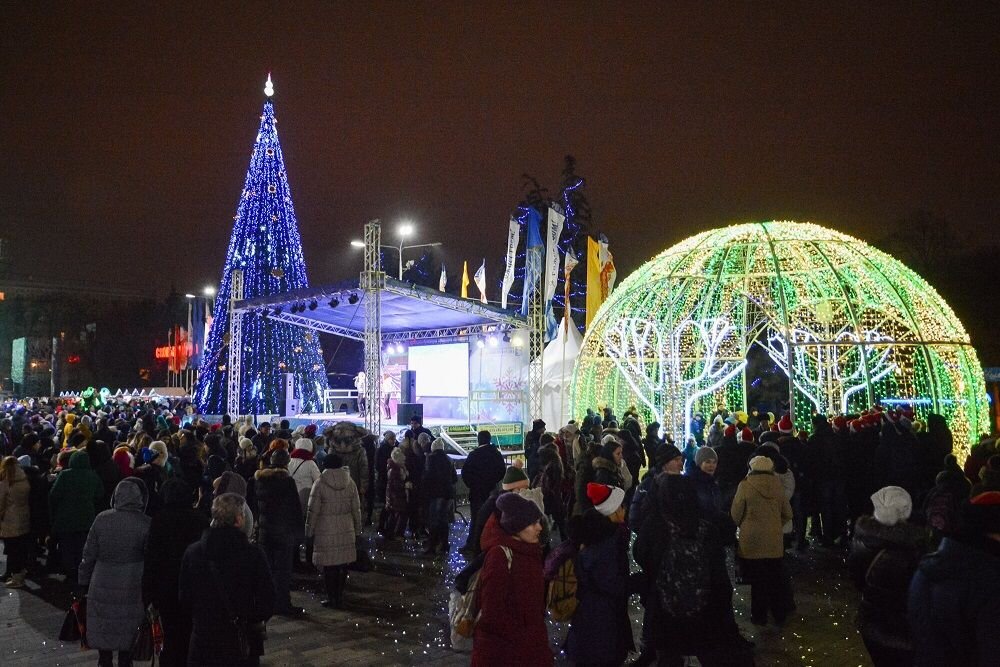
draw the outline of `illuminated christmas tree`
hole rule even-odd
[[[195,392],[195,401],[200,411],[207,414],[223,414],[226,410],[230,320],[228,309],[232,286],[232,273],[236,268],[243,271],[243,299],[250,299],[269,296],[309,287],[300,237],[277,133],[272,97],[274,90],[269,75],[265,89],[266,98],[244,186],[240,196],[217,299],[218,307],[210,332]],[[249,314],[242,317],[241,381],[240,413],[245,414],[282,413],[280,380],[285,372],[295,375],[295,392],[305,410],[317,409],[327,382],[317,332]]]

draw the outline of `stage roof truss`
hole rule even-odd
[[[528,329],[528,320],[517,313],[435,290],[399,281],[386,276],[380,294],[380,335],[382,342],[404,343],[413,340],[457,338]],[[234,310],[252,316],[263,316],[290,324],[361,341],[365,338],[365,312],[366,294],[356,279],[324,287],[307,288],[283,294],[243,301],[236,304]],[[336,298],[338,306],[329,305]],[[356,296],[354,304],[348,300]]]

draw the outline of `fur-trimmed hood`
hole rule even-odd
[[[271,478],[288,477],[289,473],[287,469],[281,468],[264,468],[255,472],[254,477],[259,480],[262,480],[266,478]]]

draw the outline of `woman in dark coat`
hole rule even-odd
[[[179,601],[177,585],[183,555],[188,546],[198,540],[204,530],[208,528],[209,521],[206,515],[191,507],[192,489],[180,478],[166,480],[161,489],[162,509],[152,518],[146,550],[143,577],[143,598],[157,608],[164,630],[164,644],[160,659],[162,667],[182,667],[186,664],[191,628],[191,611],[183,607]]]
[[[273,450],[270,460],[270,467],[257,472],[252,486],[254,498],[257,506],[258,542],[264,550],[275,582],[276,613],[283,615],[300,615],[303,610],[291,607],[290,590],[293,562],[293,550],[304,538],[305,522],[297,487],[286,468],[290,460],[287,450]]]
[[[96,508],[98,512],[108,509],[117,485],[122,479],[121,471],[113,460],[108,444],[102,440],[91,440],[86,449],[91,461],[91,467],[101,480],[104,491],[103,501]]]
[[[243,510],[244,500],[235,494],[223,494],[212,502],[212,527],[203,533],[201,539],[188,547],[182,560],[177,597],[192,614],[192,629],[188,653],[189,667],[228,665],[236,667],[253,667],[259,664],[259,656],[263,654],[263,636],[254,629],[256,625],[267,620],[273,613],[275,591],[270,572],[262,550],[249,542],[243,530],[244,515]],[[232,616],[237,614],[249,625],[250,658],[244,659],[239,656]]]
[[[142,584],[145,550],[151,519],[144,514],[147,497],[144,483],[137,478],[131,477],[120,482],[113,493],[112,508],[100,513],[96,518],[88,535],[79,569],[79,583],[88,587],[87,622],[87,643],[92,648],[99,649],[99,666],[112,667],[112,651],[118,651],[118,666],[131,666],[131,651],[137,628],[146,614],[142,596]]]
[[[564,647],[567,656],[577,665],[621,665],[634,646],[628,608],[629,559],[628,554],[629,535],[622,523],[625,514],[619,498],[624,498],[624,494],[616,489],[604,504],[587,510],[583,515],[574,519],[575,526],[572,532],[582,545],[574,561],[574,569],[577,580],[577,607],[574,613]],[[611,509],[610,504],[618,504],[617,508]]]
[[[445,452],[443,439],[438,438],[431,444],[431,452],[426,458],[425,471],[422,479],[424,496],[428,503],[427,523],[430,533],[424,554],[433,556],[440,545],[443,554],[448,554],[448,543],[452,514],[452,502],[454,498],[457,475],[454,465]]]
[[[614,438],[606,438],[599,455],[593,459],[594,475],[593,482],[625,489],[625,482],[620,468],[623,458],[623,448],[621,442]]]
[[[889,486],[872,495],[874,516],[861,516],[856,523],[847,563],[855,583],[862,592],[862,596],[858,614],[858,625],[862,638],[875,666],[911,665],[914,659],[907,621],[907,598],[910,581],[925,550],[926,534],[924,530],[908,521],[912,508],[912,502],[908,493],[899,487]]]
[[[542,552],[540,542],[542,512],[535,503],[514,493],[504,493],[496,500],[500,518],[491,517],[486,523],[480,542],[486,557],[479,576],[478,595],[480,614],[475,626],[471,667],[493,667],[497,665],[516,665],[520,667],[546,667],[553,664],[554,658],[549,646],[545,617],[544,581],[542,567]]]
[[[650,642],[662,664],[671,664],[686,655],[695,655],[705,664],[752,665],[752,659],[732,620],[731,600],[732,590],[728,575],[724,550],[716,526],[700,512],[694,481],[684,475],[660,475],[654,488],[656,495],[644,519],[633,548],[635,559],[643,571],[646,588],[644,592]],[[705,569],[684,568],[685,577],[695,577],[686,590],[705,591],[700,605],[686,613],[665,609],[664,599],[671,597],[662,577],[661,565],[680,562],[692,544],[698,544],[696,561]]]

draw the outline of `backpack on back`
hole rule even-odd
[[[668,545],[664,552],[656,578],[656,587],[663,610],[669,615],[676,618],[691,618],[701,613],[708,607],[710,594],[711,580],[706,542],[709,525],[702,519],[694,536],[684,536],[676,525],[668,521],[667,525],[669,534]]]
[[[475,626],[480,614],[480,608],[478,598],[478,586],[481,570],[481,563],[479,568],[469,577],[465,593],[455,590],[450,593],[449,604],[449,620],[452,648],[457,651],[468,652],[472,650],[472,640]],[[507,560],[508,573],[512,565],[512,553],[509,547],[499,545]]]
[[[578,604],[577,595],[577,579],[575,571],[574,558],[565,559],[560,566],[556,575],[549,583],[547,598],[547,608],[552,620],[561,622],[570,620],[575,612]]]

